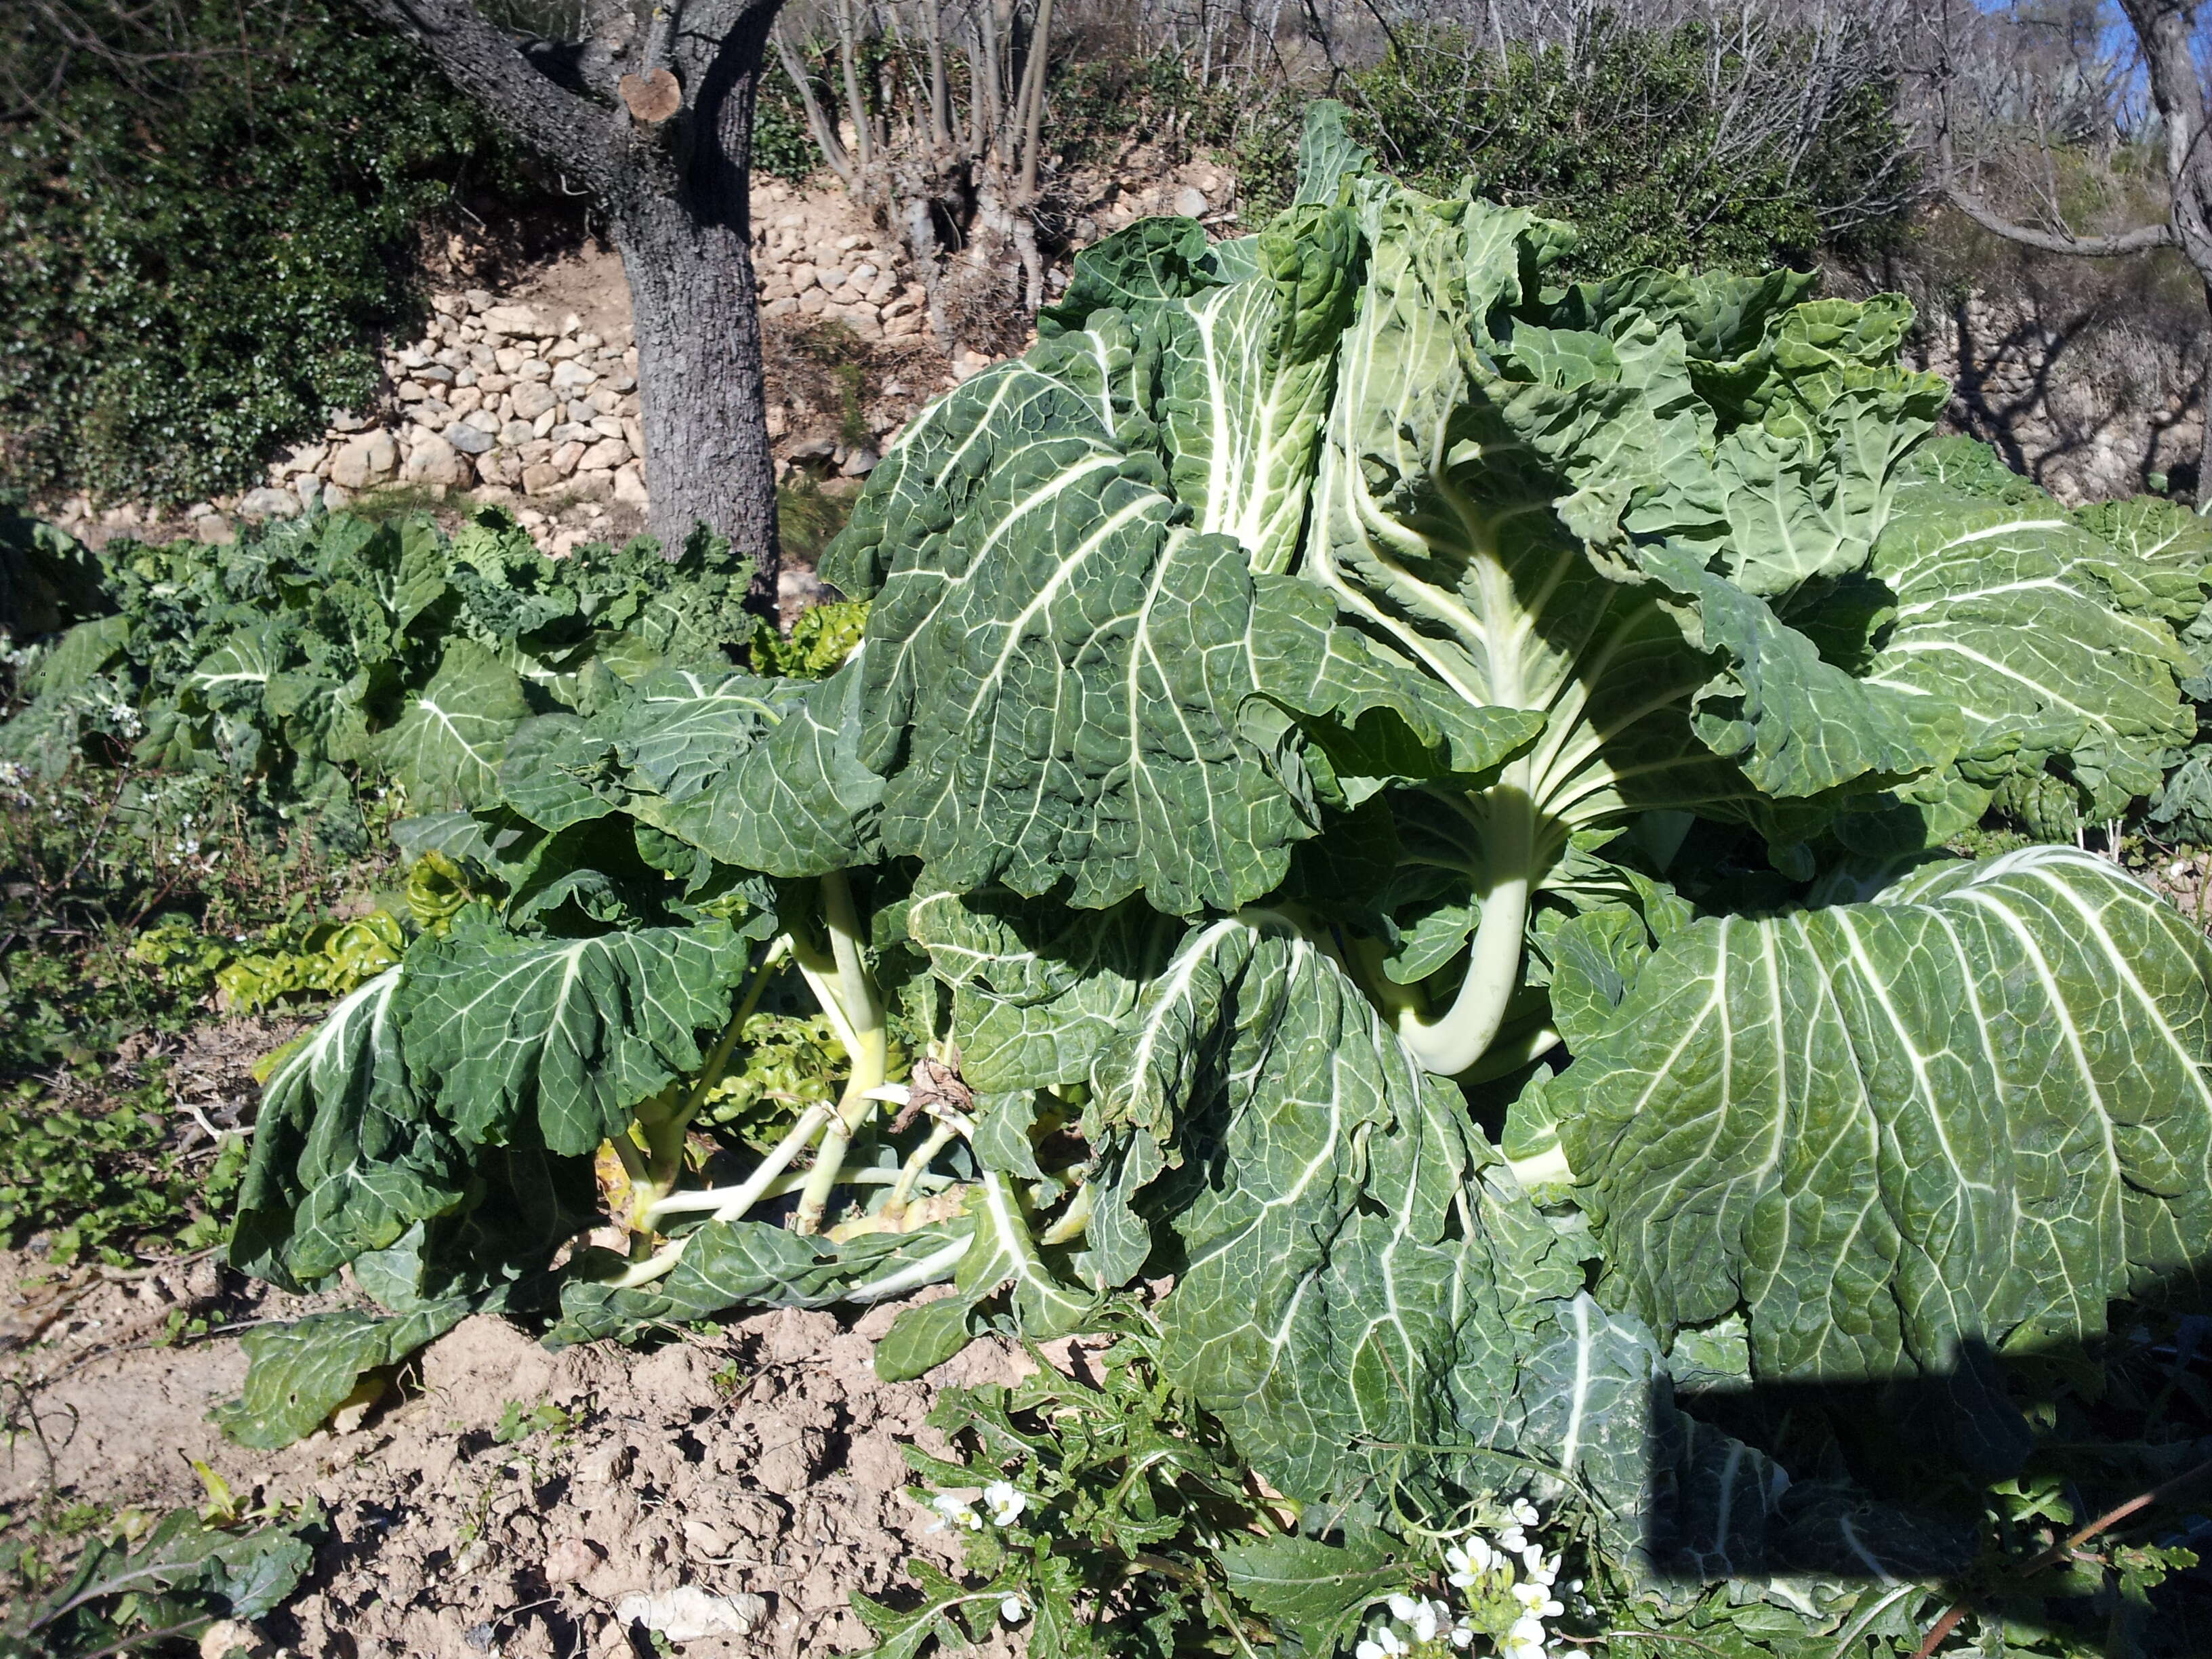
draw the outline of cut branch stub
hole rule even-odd
[[[675,76],[665,68],[656,68],[645,76],[624,74],[618,82],[619,94],[633,117],[641,124],[653,125],[666,121],[682,107],[682,89]]]

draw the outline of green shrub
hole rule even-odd
[[[780,63],[771,60],[762,73],[757,94],[750,164],[757,173],[801,185],[822,165],[806,124],[801,99]]]
[[[1687,24],[1665,33],[1610,27],[1571,64],[1566,48],[1510,45],[1503,56],[1459,28],[1404,31],[1382,62],[1352,78],[1353,131],[1407,180],[1432,192],[1450,193],[1470,178],[1475,196],[1574,222],[1580,234],[1571,273],[1588,276],[1635,265],[1809,268],[1825,244],[1878,245],[1901,224],[1904,191],[1875,187],[1899,174],[1900,143],[1890,88],[1869,83],[1818,127],[1802,155],[1786,131],[1743,155],[1716,142],[1759,66],[1723,53],[1722,76],[1712,76],[1712,45],[1704,25]],[[1895,206],[1860,222],[1863,198],[1894,194]]]
[[[106,69],[95,54],[77,54],[52,97],[7,127],[0,160],[0,472],[21,489],[174,502],[249,483],[277,446],[319,432],[328,408],[366,402],[378,385],[371,331],[408,318],[418,231],[465,190],[520,201],[532,192],[515,152],[404,42],[374,30],[348,7],[312,3],[281,13],[264,0],[201,0],[184,11],[196,60],[163,82],[143,65]],[[0,46],[39,46],[25,25]]]

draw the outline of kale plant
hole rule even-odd
[[[750,568],[711,537],[696,536],[672,562],[648,539],[553,560],[503,511],[485,508],[448,538],[426,513],[385,521],[319,511],[226,545],[118,544],[100,559],[106,613],[72,627],[32,667],[29,705],[0,729],[0,758],[54,778],[83,758],[110,761],[125,754],[158,772],[216,774],[252,791],[283,816],[317,815],[343,840],[362,838],[356,784],[397,782],[416,811],[490,804],[506,736],[529,714],[588,701],[596,685],[641,672],[664,659],[699,661],[752,638],[755,623],[741,609]]]
[[[969,379],[915,422],[869,481],[824,574],[871,606],[857,647],[819,681],[674,660],[517,724],[469,807],[405,827],[446,897],[442,927],[351,994],[270,1080],[232,1259],[278,1284],[315,1285],[346,1266],[392,1316],[353,1310],[248,1336],[257,1363],[233,1426],[264,1443],[306,1431],[356,1383],[473,1308],[541,1313],[556,1342],[676,1327],[734,1306],[866,1304],[951,1283],[900,1313],[877,1352],[884,1376],[916,1376],[989,1330],[1044,1339],[1097,1328],[1127,1287],[1157,1285],[1157,1369],[1284,1503],[1315,1554],[1238,1601],[1298,1640],[1348,1641],[1374,1602],[1373,1539],[1425,1557],[1489,1504],[1576,1504],[1608,1590],[1758,1647],[1777,1631],[1909,1651],[1922,1580],[1970,1556],[1974,1485],[2020,1468],[2031,1438],[2008,1369],[2094,1340],[2114,1298],[2190,1300],[2212,1222],[2212,957],[2198,933],[2116,866],[2065,844],[1966,862],[1942,847],[2001,805],[2063,827],[2126,812],[2191,737],[2203,550],[2071,514],[1971,445],[1929,440],[1943,386],[1896,363],[1905,304],[1808,299],[1804,276],[1547,278],[1571,233],[1525,212],[1399,187],[1315,106],[1295,204],[1255,236],[1211,245],[1194,222],[1146,220],[1086,252],[1030,353]],[[1878,1492],[1838,1442],[1790,1478],[1747,1418],[1738,1438],[1705,1401],[1760,1389],[1876,1389],[1923,1477]],[[736,1076],[745,1133],[702,1138]]]

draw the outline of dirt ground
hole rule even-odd
[[[873,1376],[871,1346],[896,1309],[852,1320],[797,1310],[759,1314],[647,1351],[604,1344],[552,1354],[501,1318],[471,1318],[423,1352],[404,1389],[346,1433],[326,1430],[279,1453],[250,1451],[226,1442],[206,1419],[210,1407],[238,1393],[246,1358],[230,1336],[154,1346],[173,1309],[222,1309],[235,1328],[341,1304],[342,1295],[306,1301],[252,1286],[209,1257],[120,1282],[88,1273],[67,1280],[28,1256],[0,1253],[0,1376],[21,1384],[15,1419],[35,1415],[38,1434],[17,1434],[0,1466],[0,1506],[35,1502],[50,1484],[64,1499],[160,1509],[202,1499],[189,1459],[203,1459],[242,1493],[319,1501],[329,1513],[313,1574],[287,1607],[260,1622],[268,1644],[307,1659],[564,1659],[653,1653],[647,1633],[615,1616],[623,1597],[691,1587],[720,1597],[760,1596],[766,1613],[750,1635],[705,1637],[683,1644],[684,1656],[802,1659],[864,1650],[870,1638],[847,1598],[896,1585],[910,1554],[955,1564],[952,1534],[928,1532],[933,1516],[905,1497],[902,1441],[945,1449],[924,1419],[942,1384],[1013,1380],[1030,1362],[1003,1344],[979,1343],[922,1382],[886,1385]],[[559,1407],[563,1420],[505,1444],[494,1433],[510,1405]]]

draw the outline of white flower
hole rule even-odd
[[[1516,1555],[1522,1553],[1528,1547],[1525,1534],[1519,1525],[1510,1525],[1498,1534],[1498,1542],[1506,1554]]]
[[[1402,1615],[1412,1628],[1416,1642],[1427,1643],[1435,1641],[1443,1620],[1449,1617],[1450,1610],[1448,1605],[1440,1601],[1424,1600],[1415,1602],[1410,1613]]]
[[[972,1512],[971,1500],[947,1493],[939,1493],[929,1499],[929,1505],[941,1517],[927,1529],[930,1533],[943,1531],[949,1525],[963,1525],[970,1529],[980,1530],[983,1522]]]
[[[1387,1604],[1394,1619],[1402,1621],[1412,1620],[1419,1603],[1409,1595],[1402,1593],[1390,1595],[1387,1599]]]
[[[1357,1644],[1354,1659],[1396,1659],[1410,1651],[1407,1645],[1389,1625],[1379,1625],[1371,1628],[1369,1638]]]
[[[1472,1586],[1479,1575],[1487,1571],[1498,1559],[1488,1542],[1479,1534],[1470,1534],[1464,1545],[1448,1547],[1445,1553],[1446,1562],[1452,1570],[1449,1581],[1455,1588],[1466,1589]]]
[[[1025,1496],[1004,1480],[992,1483],[984,1488],[981,1500],[991,1508],[991,1523],[1001,1528],[1012,1525],[1024,1511],[1027,1500]]]
[[[1509,1634],[1498,1650],[1502,1659],[1548,1659],[1548,1650],[1540,1639],[1528,1639],[1517,1634]]]
[[[1527,1498],[1516,1498],[1507,1511],[1510,1518],[1522,1527],[1526,1528],[1537,1526],[1540,1520],[1540,1513]]]
[[[1542,1583],[1515,1584],[1512,1588],[1512,1594],[1528,1611],[1530,1615],[1540,1618],[1557,1617],[1565,1610],[1561,1603],[1551,1598],[1548,1589]]]
[[[1468,1647],[1476,1633],[1473,1626],[1463,1618],[1455,1623],[1449,1633],[1449,1641],[1453,1646],[1462,1649]]]
[[[1545,1632],[1540,1620],[1533,1616],[1524,1615],[1511,1626],[1507,1638],[1508,1642],[1533,1645],[1541,1650]]]
[[[1000,1610],[1001,1618],[1008,1626],[1020,1623],[1026,1614],[1026,1606],[1019,1596],[1009,1595],[1001,1601]]]

